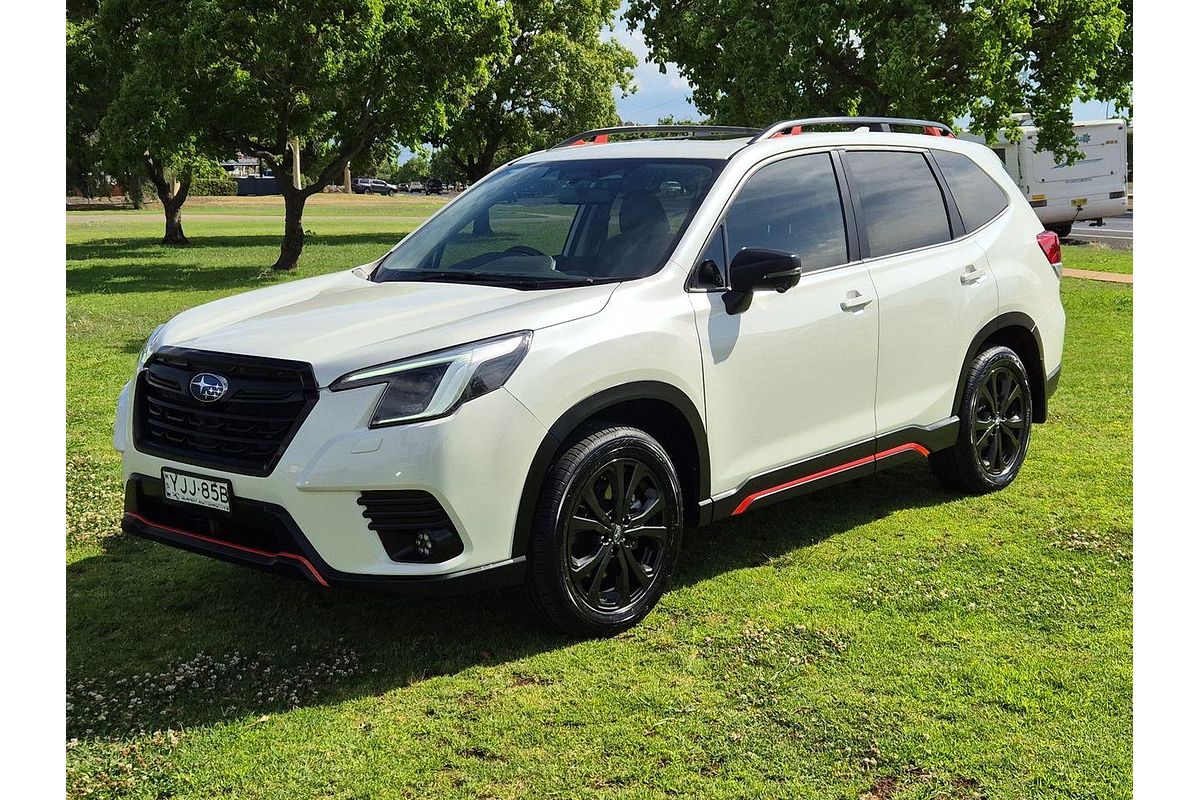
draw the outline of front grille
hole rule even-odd
[[[437,499],[427,492],[416,490],[368,491],[361,494],[358,502],[363,508],[362,516],[368,520],[368,528],[376,532],[391,559],[402,562],[440,562],[456,556],[463,552],[463,544],[450,518]]]
[[[164,347],[150,358],[137,379],[134,421],[135,444],[140,451],[197,465],[262,476],[269,475],[317,399],[317,386],[311,367],[306,363]],[[188,385],[199,373],[211,373],[224,377],[229,384],[225,395],[215,402],[203,403],[193,397]]]

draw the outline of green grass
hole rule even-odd
[[[1132,252],[1115,249],[1096,243],[1076,245],[1067,245],[1063,247],[1063,263],[1066,268],[1128,274],[1132,274],[1133,270]]]
[[[154,216],[108,212],[104,223],[68,217],[68,536],[67,543],[68,795],[153,798],[660,797],[1120,798],[1131,795],[1132,695],[1131,287],[1067,279],[1063,285],[1069,334],[1062,383],[1018,482],[1000,494],[968,499],[940,490],[922,464],[912,464],[689,534],[673,589],[643,624],[614,640],[575,642],[531,626],[515,599],[504,594],[437,600],[327,591],[121,536],[119,461],[109,448],[113,402],[152,326],[188,306],[282,278],[258,276],[274,257],[279,220],[216,219],[188,213],[189,249],[161,248]],[[315,233],[296,278],[368,261],[412,226],[387,216],[366,220],[349,203],[305,220]],[[1119,266],[1129,253],[1104,254]]]

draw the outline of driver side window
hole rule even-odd
[[[848,263],[847,237],[840,195],[830,155],[826,152],[789,158],[766,165],[751,176],[743,186],[726,216],[727,253],[731,260],[741,249],[749,247],[773,249],[800,255],[802,269],[810,271]]]

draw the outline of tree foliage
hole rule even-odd
[[[601,37],[620,4],[620,0],[512,0],[508,4],[512,14],[507,35],[509,48],[487,63],[488,82],[471,98],[471,103],[451,119],[448,135],[432,138],[468,181],[479,180],[498,164],[587,128],[619,123],[613,96],[614,87],[624,92],[632,89],[632,71],[638,62],[632,52],[615,41]]]
[[[285,235],[275,269],[290,269],[297,264],[303,245],[302,213],[306,198],[341,180],[346,164],[379,142],[415,144],[424,132],[444,130],[448,115],[464,105],[486,78],[485,65],[507,50],[505,5],[491,0],[316,0],[285,2],[274,0],[186,0],[177,14],[186,14],[187,26],[179,41],[179,69],[174,73],[193,87],[193,117],[214,142],[263,159],[274,171],[285,200]],[[302,168],[311,178],[301,190],[293,188],[291,141],[300,142]]]
[[[1132,76],[1132,0],[848,0],[839,3],[784,0],[767,4],[745,0],[630,0],[627,20],[641,24],[653,58],[659,63],[674,62],[694,87],[694,105],[716,123],[757,125],[794,117],[849,114],[907,116],[949,121],[970,114],[974,131],[991,136],[1012,126],[1011,115],[1027,109],[1040,129],[1038,145],[1065,158],[1076,155],[1070,104],[1077,98],[1114,101],[1118,108],[1129,108]]]

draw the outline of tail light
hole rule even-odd
[[[1055,232],[1044,230],[1037,234],[1037,243],[1057,276],[1061,277],[1062,273],[1062,266],[1061,247],[1059,237]]]

